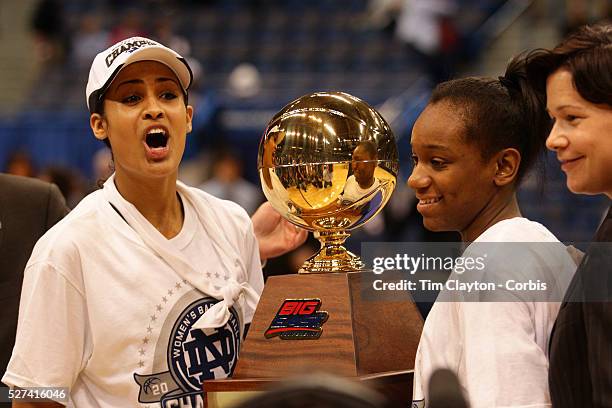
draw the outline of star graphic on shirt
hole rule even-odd
[[[169,302],[168,301],[167,297],[165,295],[163,298],[162,296],[162,301],[165,303]]]
[[[144,366],[144,361],[140,360],[138,364],[138,366],[139,368],[143,368]]]
[[[156,310],[159,312],[163,309],[161,305],[162,304],[158,304],[156,307]]]
[[[182,286],[181,287],[181,283],[176,283],[175,288],[178,290],[180,290]]]
[[[229,276],[228,275],[224,275],[224,279],[225,281],[229,280]]]
[[[216,278],[220,278],[218,277],[220,276],[218,272],[214,272],[216,273],[214,274]]]
[[[211,278],[211,274],[212,273],[208,272],[206,274],[208,278]]]
[[[185,279],[181,282],[185,285],[187,285],[187,283],[188,283],[186,279]]]
[[[142,343],[146,345],[147,344],[149,343],[149,339],[150,338],[147,337],[143,338]]]
[[[150,334],[151,334],[153,330],[150,326],[150,324],[147,328],[147,332]]]
[[[150,316],[150,318],[152,322],[156,321],[157,317],[155,315],[151,315],[153,316]]]
[[[145,354],[145,350],[142,348],[139,349],[139,354],[142,356],[146,355]]]
[[[170,289],[171,290],[167,290],[169,291],[167,292],[169,296],[172,296],[174,292]]]

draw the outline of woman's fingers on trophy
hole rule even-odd
[[[255,234],[259,244],[260,257],[262,261],[271,258],[277,257],[297,248],[307,239],[307,231],[301,228],[295,226],[286,220],[267,202],[259,207],[257,211],[253,214],[252,219]]]
[[[258,208],[251,218],[253,225],[255,233],[258,239],[262,236],[269,234],[278,224],[282,218],[278,212],[272,207],[270,203],[266,201],[262,204]]]
[[[287,225],[285,229],[289,239],[292,242],[290,247],[287,251],[293,250],[303,244],[306,240],[308,235],[308,231],[295,225],[285,220],[282,221]]]
[[[307,235],[307,230],[297,227],[288,221],[281,217],[275,223],[265,238],[260,244],[266,246],[263,248],[260,247],[260,253],[264,253],[267,254],[267,258],[277,257],[295,249],[305,242]],[[267,220],[269,224],[272,224],[271,220]]]

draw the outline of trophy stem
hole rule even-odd
[[[364,265],[359,256],[356,255],[347,250],[343,245],[345,240],[351,235],[345,231],[315,231],[314,236],[321,242],[321,247],[319,251],[312,256],[303,264],[298,273],[302,274],[323,273],[353,272],[363,270]]]

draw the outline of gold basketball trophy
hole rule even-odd
[[[242,390],[256,390],[281,379],[316,369],[369,382],[399,402],[409,403],[413,384],[411,372],[422,327],[422,318],[408,295],[405,301],[372,301],[364,294],[374,275],[364,270],[364,264],[358,256],[346,250],[343,245],[351,230],[362,225],[380,212],[389,199],[395,187],[399,164],[395,138],[389,126],[379,113],[362,100],[343,92],[318,92],[300,97],[286,106],[271,119],[264,133],[259,147],[258,168],[264,193],[273,207],[290,222],[313,232],[321,244],[320,250],[305,262],[298,274],[270,277],[267,281],[232,379],[204,382],[204,389],[209,393]]]
[[[349,231],[362,225],[377,214],[384,207],[395,187],[399,164],[395,138],[389,126],[378,112],[356,97],[340,92],[319,92],[302,97],[286,106],[271,120],[264,134],[259,148],[258,165],[263,191],[271,205],[288,220],[296,225],[314,232],[321,243],[321,249],[302,266],[299,273],[315,273],[348,272],[362,270],[364,266],[359,257],[347,251],[343,246]]]

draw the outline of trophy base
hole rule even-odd
[[[314,255],[305,261],[304,263],[298,271],[299,274],[341,273],[343,273],[363,271],[365,266],[360,257],[347,250],[342,247],[343,251],[340,252],[336,251],[333,256],[326,254],[325,248],[323,248]]]
[[[301,375],[316,372],[325,372],[367,383],[384,394],[390,401],[390,406],[410,407],[412,397],[412,381],[415,357],[423,325],[423,320],[409,292],[399,298],[395,296],[387,298],[384,292],[373,290],[373,283],[380,276],[370,273],[337,273],[310,275],[295,275],[271,276],[266,283],[246,338],[240,350],[240,356],[231,379],[205,381],[204,390],[208,393],[206,398],[213,398],[214,393],[254,391],[275,386],[279,381]],[[328,319],[319,322],[320,336],[297,337],[265,336],[281,309],[288,300],[316,300],[320,307],[315,313],[325,312]],[[389,270],[384,274],[393,280],[401,279],[401,275]],[[305,316],[308,330],[312,328],[312,317]],[[288,325],[286,333],[294,333]],[[208,399],[209,407],[215,407]]]
[[[343,245],[344,241],[350,236],[346,231],[315,231],[314,236],[321,242],[321,247],[319,251],[305,261],[298,271],[299,274],[343,273],[364,271],[365,264],[362,262],[360,257],[347,250]]]

